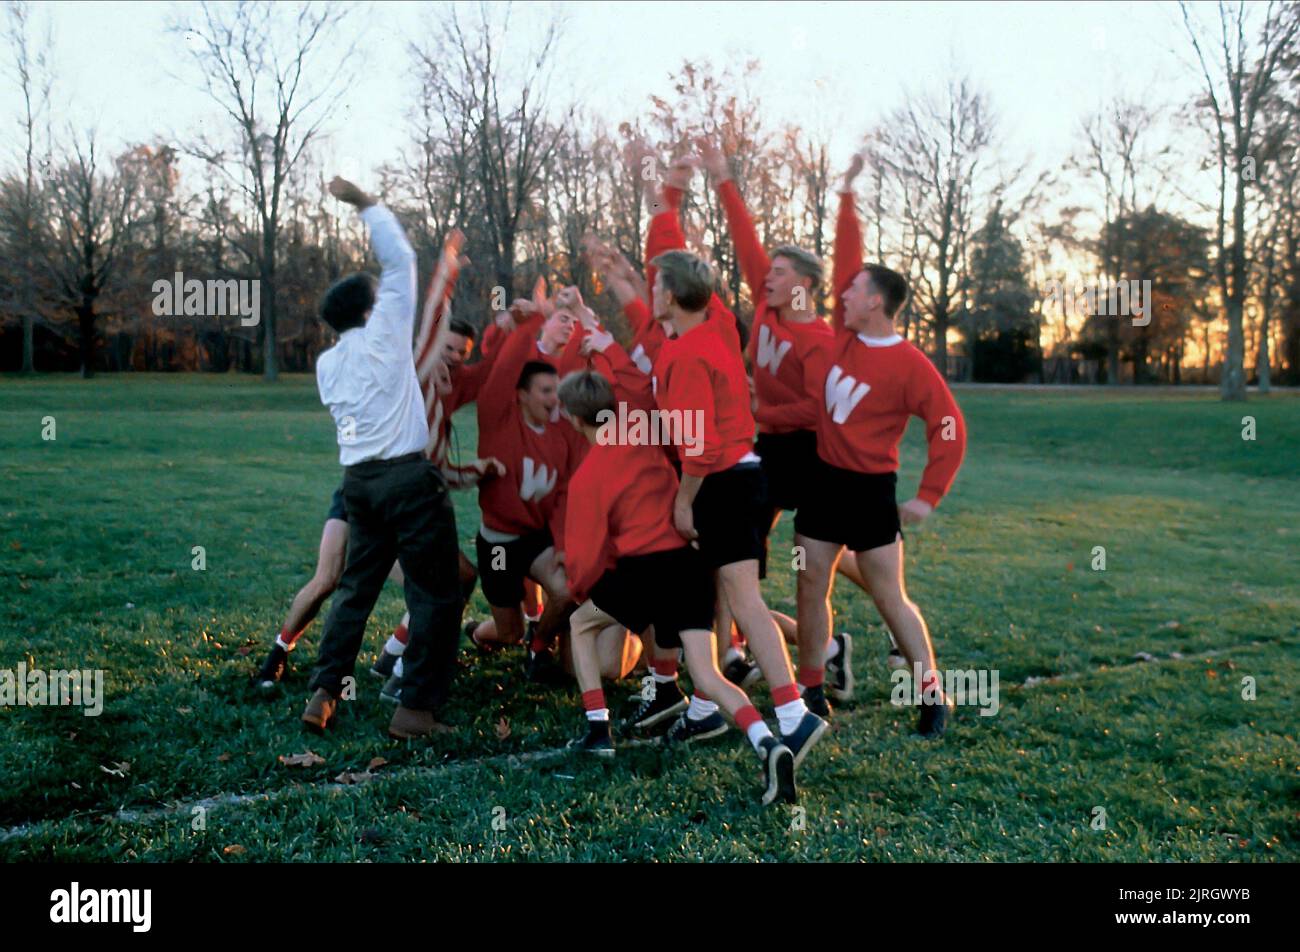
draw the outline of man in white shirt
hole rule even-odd
[[[415,255],[394,215],[351,183],[337,177],[328,185],[332,195],[357,208],[368,227],[382,271],[377,290],[372,276],[358,273],[336,282],[323,297],[319,317],[339,334],[337,343],[317,359],[317,380],[321,398],[336,422],[349,529],[346,565],[325,626],[311,686],[315,690],[302,719],[307,729],[322,731],[334,715],[362,643],[365,625],[395,558],[401,565],[410,620],[400,700],[388,733],[401,738],[425,736],[442,727],[433,714],[445,701],[455,665],[461,607],[458,574],[458,543],[453,510],[443,475],[423,454],[430,434],[412,352],[417,289]]]

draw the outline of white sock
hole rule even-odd
[[[760,743],[764,738],[772,737],[772,733],[764,721],[760,720],[750,725],[746,732],[749,740],[754,749],[761,753]]]
[[[390,635],[384,647],[384,651],[391,655],[398,657],[402,656],[405,649],[406,645],[398,640],[395,635]]]
[[[394,666],[392,675],[400,679],[403,676],[404,670],[403,660],[400,656]]]
[[[730,646],[726,651],[724,657],[724,666],[738,659],[743,659],[744,655],[744,652],[734,646]]]
[[[675,682],[677,679],[677,674],[675,673],[671,675],[665,675],[652,671],[652,675],[654,682],[663,684]]]
[[[590,710],[586,711],[586,717],[591,722],[608,722],[609,718],[609,711],[607,707],[602,709]]]
[[[829,641],[826,653],[826,660],[828,661],[836,657],[840,651],[840,642],[834,638]]]
[[[287,652],[291,651],[294,646],[283,641],[281,637],[278,634],[275,640],[275,644]]]
[[[717,703],[707,700],[702,699],[697,695],[693,694],[687,711],[687,718],[693,720],[701,720],[715,713],[718,709]]]
[[[783,736],[787,736],[795,731],[808,710],[801,698],[776,707],[775,711],[778,721],[780,731]]]

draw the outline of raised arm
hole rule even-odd
[[[511,311],[518,309],[518,323],[503,343],[479,395],[477,406],[480,440],[508,423],[517,400],[516,394],[519,377],[532,352],[534,341],[544,320],[543,315],[527,301],[517,301]]]
[[[764,287],[770,267],[770,261],[759,239],[752,219],[732,178],[727,157],[714,143],[703,140],[700,144],[703,163],[713,180],[714,186],[721,200],[742,273],[756,307],[765,295]]]
[[[856,210],[853,182],[862,169],[864,164],[861,154],[855,154],[841,184],[839,192],[839,205],[834,242],[832,287],[834,295],[832,314],[832,326],[838,330],[843,328],[844,307],[842,301],[842,296],[863,266],[863,241],[860,223]]]

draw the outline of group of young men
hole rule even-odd
[[[815,254],[787,244],[765,251],[720,149],[701,141],[698,154],[674,162],[651,201],[644,276],[595,235],[585,241],[587,261],[618,300],[633,332],[627,349],[618,344],[574,288],[518,300],[488,322],[475,364],[465,362],[476,337],[472,324],[434,312],[415,339],[415,257],[392,215],[350,183],[335,179],[330,192],[361,210],[383,273],[348,277],[327,291],[320,314],[340,338],[317,362],[319,389],[337,424],[344,477],[324,529],[317,573],[300,594],[255,682],[268,689],[282,681],[294,642],[335,587],[303,722],[320,731],[332,720],[360,649],[366,620],[387,576],[404,583],[408,613],[371,670],[386,679],[383,695],[398,704],[388,731],[395,737],[420,737],[442,728],[435,714],[445,702],[460,639],[461,612],[477,579],[493,616],[464,630],[479,651],[525,643],[527,678],[546,683],[578,682],[586,727],[570,746],[606,758],[616,751],[602,682],[626,677],[643,663],[649,674],[617,734],[686,743],[741,729],[759,758],[763,803],[797,800],[796,770],[828,728],[832,701],[847,702],[853,694],[852,635],[831,632],[830,592],[837,571],[869,594],[893,636],[893,652],[923,673],[918,731],[929,738],[943,734],[948,712],[927,626],[904,586],[902,525],[923,520],[949,490],[965,452],[965,422],[942,377],[920,351],[897,335],[893,321],[909,294],[905,278],[880,264],[865,264],[852,189],[860,160],[844,176],[835,235],[831,320],[818,315],[825,269]],[[747,330],[716,294],[713,269],[687,249],[678,209],[699,164],[717,189],[756,314]],[[771,612],[762,598],[769,534],[784,509],[793,514],[798,618]],[[898,447],[910,416],[923,418],[930,454],[915,498],[896,503]],[[448,488],[476,486],[482,516],[472,564],[458,549]],[[474,401],[479,434],[477,459],[454,466],[452,413]],[[760,679],[768,685],[775,731],[749,699]],[[452,251],[438,302],[446,302],[459,265]],[[677,684],[682,659],[692,684],[688,695]]]

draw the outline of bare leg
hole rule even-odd
[[[750,700],[742,690],[724,678],[717,665],[714,632],[702,630],[681,631],[681,638],[688,668],[695,690],[717,703],[733,722],[737,711],[750,704]]]
[[[794,676],[784,640],[762,597],[759,586],[757,560],[753,559],[725,565],[718,570],[719,592],[724,595],[770,688],[774,691],[793,684]]]
[[[926,624],[917,606],[906,594],[903,573],[903,542],[900,538],[893,543],[855,554],[858,566],[871,591],[877,608],[909,664],[922,663],[923,679],[937,668],[933,647]]]
[[[318,614],[324,602],[335,590],[341,577],[346,557],[348,534],[348,522],[336,519],[327,519],[322,530],[317,565],[313,576],[296,595],[282,628],[281,637],[291,646]]]
[[[797,536],[797,544],[804,546],[806,561],[805,568],[798,573],[797,584],[799,661],[801,668],[824,667],[827,647],[831,637],[831,584],[836,564],[842,561],[843,547],[839,544]]]

